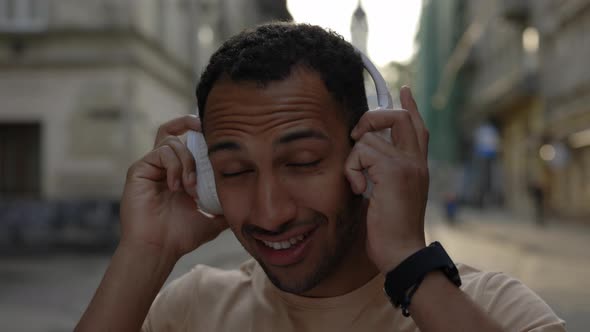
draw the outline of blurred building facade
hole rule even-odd
[[[565,216],[580,217],[588,223],[590,213],[590,72],[587,68],[590,57],[590,39],[588,35],[590,28],[590,0],[560,1],[545,1],[531,2],[531,15],[533,24],[540,30],[540,59],[539,74],[541,78],[540,93],[544,98],[543,117],[543,128],[550,143],[555,142],[565,147],[565,156],[556,155],[554,161],[557,165],[553,167],[548,180],[550,207]]]
[[[85,200],[117,202],[121,194],[126,172],[131,163],[151,149],[157,127],[173,117],[193,112],[195,105],[194,88],[200,72],[211,54],[227,37],[247,27],[271,20],[291,20],[284,1],[256,0],[243,1],[231,0],[83,0],[0,0],[0,178],[0,202],[71,200]]]
[[[456,166],[460,160],[459,145],[460,135],[457,128],[456,115],[458,111],[458,100],[462,91],[460,80],[454,80],[452,84],[440,82],[449,81],[445,68],[449,61],[463,29],[463,3],[459,0],[447,1],[424,1],[418,31],[416,38],[419,49],[413,61],[413,65],[416,72],[415,76],[414,91],[419,108],[430,134],[429,153],[429,159],[431,171],[431,195],[436,199],[441,199],[456,187],[457,177]],[[441,101],[444,92],[444,102]],[[446,88],[440,92],[442,86]]]
[[[461,192],[481,205],[489,204],[505,205],[518,214],[531,215],[535,205],[532,193],[535,188],[542,190],[546,207],[554,216],[584,220],[590,215],[590,134],[590,71],[585,70],[584,60],[590,58],[590,40],[585,36],[590,25],[590,0],[563,1],[543,0],[535,1],[481,0],[467,1],[457,0],[447,2],[425,1],[421,25],[419,79],[422,83],[420,106],[427,111],[426,119],[443,116],[454,123],[443,125],[450,134],[433,131],[432,143],[442,138],[458,138],[449,144],[451,150],[459,149],[455,159],[447,160],[459,167],[464,164]],[[499,144],[496,153],[486,158],[479,153],[474,138],[475,133],[486,127],[495,129],[499,134]],[[434,144],[431,157],[437,160],[453,154],[445,147]],[[433,38],[449,42],[442,48],[431,45]],[[432,26],[446,20],[446,26],[436,30],[427,30]],[[448,11],[440,10],[440,6],[450,6]],[[443,112],[452,107],[455,112]]]

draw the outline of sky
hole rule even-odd
[[[369,26],[368,47],[368,55],[377,66],[383,66],[392,61],[403,62],[409,61],[414,52],[414,41],[422,4],[422,0],[362,0],[362,6],[366,12]],[[287,4],[290,12],[296,22],[316,24],[333,30],[342,35],[346,40],[350,41],[350,25],[352,15],[358,4],[358,0],[288,0]]]

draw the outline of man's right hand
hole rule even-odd
[[[228,227],[223,216],[210,217],[199,211],[195,201],[197,177],[194,157],[178,136],[190,130],[201,131],[200,121],[196,116],[186,115],[172,120],[159,127],[153,150],[129,168],[121,204],[121,245],[141,248],[147,246],[158,251],[165,256],[178,259],[203,244],[215,238],[222,231]]]
[[[184,116],[170,121],[159,128],[154,149],[129,168],[121,205],[121,241],[93,298],[77,326],[75,331],[135,331],[140,330],[151,304],[179,258],[217,236],[227,225],[223,217],[209,217],[199,212],[196,202],[196,186],[195,161],[190,152],[177,136],[189,130],[202,130],[198,118],[191,116]]]

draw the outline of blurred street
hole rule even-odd
[[[540,230],[527,223],[499,213],[480,213],[468,210],[461,211],[457,225],[450,226],[442,221],[436,209],[431,207],[428,212],[428,241],[437,240],[442,242],[455,260],[486,270],[505,272],[521,280],[543,297],[560,316],[568,322],[568,331],[583,331],[590,323],[590,229],[578,227],[551,224]],[[13,331],[48,332],[71,331],[87,305],[108,264],[109,254],[76,254],[71,252],[66,254],[54,254],[0,258],[0,331]],[[230,232],[225,232],[216,240],[182,259],[177,265],[169,281],[185,273],[195,264],[202,263],[224,268],[237,267],[247,256]]]
[[[110,259],[110,253],[92,254],[87,253],[77,254],[73,250],[67,253],[14,257],[0,257],[0,331],[51,332],[72,331],[87,306],[107,267]],[[231,232],[224,232],[217,240],[182,258],[177,264],[167,282],[174,279],[187,272],[195,265],[200,263],[223,268],[236,267],[248,257]]]
[[[443,222],[435,209],[429,209],[427,219],[430,223],[427,227],[428,241],[438,240],[442,243],[454,260],[473,266],[481,270],[503,272],[520,280],[542,297],[567,324],[568,331],[587,331],[590,324],[590,230],[586,227],[551,223],[542,228],[538,228],[529,220],[522,220],[501,212],[493,212],[479,213],[473,210],[467,210],[460,213],[458,223],[451,227]]]

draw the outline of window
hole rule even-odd
[[[9,124],[5,123],[0,125],[0,199],[23,198],[37,198],[40,194],[40,177],[41,165],[40,135],[41,129],[39,123],[25,124]]]
[[[9,32],[33,32],[42,30],[47,26],[48,16],[48,7],[49,1],[43,0],[0,0],[0,31]]]

